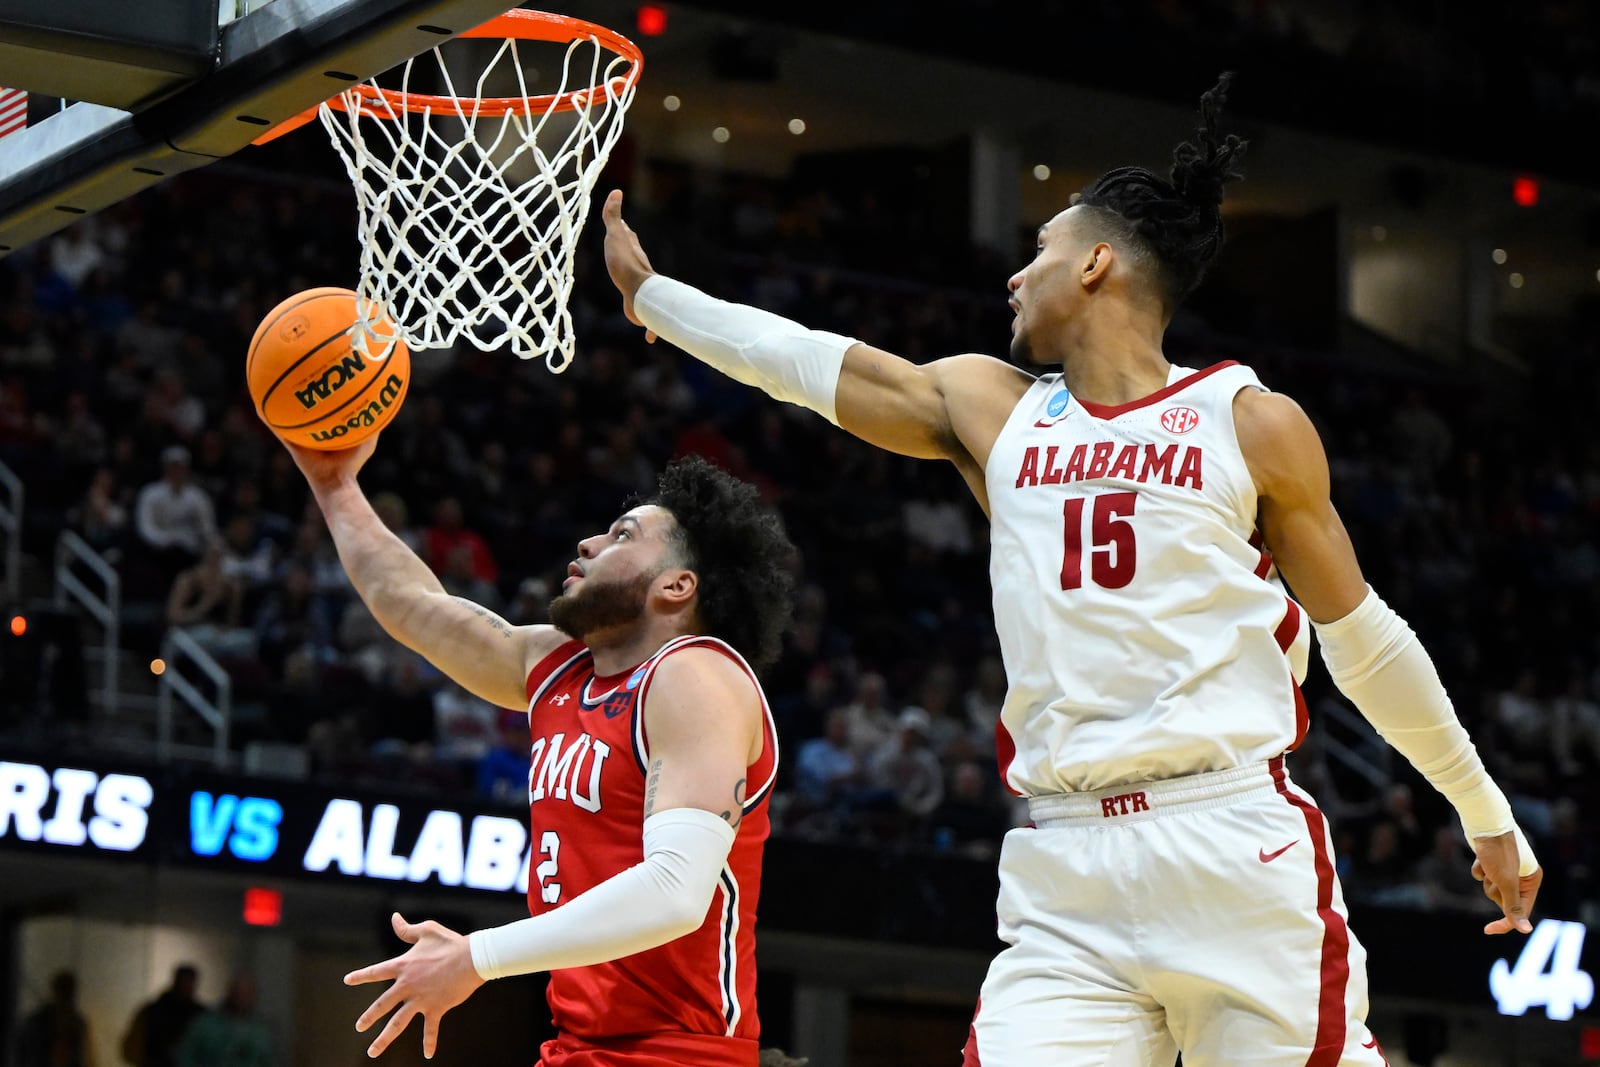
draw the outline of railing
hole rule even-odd
[[[56,547],[54,604],[59,608],[65,608],[70,600],[76,601],[103,629],[102,689],[100,700],[102,714],[111,714],[117,707],[117,679],[120,642],[121,578],[108,562],[77,534],[69,530],[61,533]],[[75,562],[83,565],[103,582],[103,592],[92,591],[72,569]]]
[[[1379,739],[1375,730],[1366,719],[1337,701],[1330,700],[1318,705],[1318,715],[1342,728],[1348,734],[1363,739],[1371,738],[1378,741],[1372,748],[1381,754],[1379,760],[1372,760],[1357,747],[1334,737],[1326,721],[1318,730],[1318,742],[1326,754],[1370,782],[1380,790],[1385,788],[1394,780],[1387,761],[1393,750]]]
[[[0,518],[0,531],[6,535],[6,545],[3,560],[3,583],[0,588],[10,599],[20,595],[20,571],[22,534],[25,498],[24,486],[20,478],[4,463],[0,463]]]
[[[213,729],[213,761],[219,769],[227,768],[231,717],[231,681],[226,671],[184,628],[168,628],[162,647],[165,668],[160,676],[158,692],[158,754],[163,761],[171,759],[174,728],[175,698],[181,700]],[[178,670],[179,662],[186,659],[215,686],[215,699],[209,698]]]

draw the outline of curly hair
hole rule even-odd
[[[1200,98],[1201,123],[1195,143],[1184,141],[1175,148],[1168,180],[1143,167],[1125,166],[1104,173],[1073,198],[1073,204],[1089,207],[1102,233],[1131,244],[1136,259],[1152,263],[1154,277],[1167,309],[1174,308],[1197,287],[1223,246],[1224,232],[1220,208],[1226,183],[1243,178],[1238,168],[1249,144],[1236,134],[1218,137],[1217,116],[1226,101],[1233,73],[1223,73],[1214,87]]]
[[[687,456],[668,465],[661,473],[655,494],[639,502],[659,506],[673,514],[676,523],[672,538],[683,553],[685,565],[699,576],[698,610],[705,633],[729,643],[759,672],[776,661],[793,609],[793,579],[789,566],[795,550],[777,513],[765,504],[756,488],[696,456]]]

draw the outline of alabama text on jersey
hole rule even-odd
[[[1306,669],[1309,635],[1304,613],[1287,596],[1255,530],[1257,495],[1235,433],[1231,404],[1242,388],[1264,389],[1252,370],[1228,361],[1197,372],[1175,367],[1166,387],[1143,399],[1111,408],[1070,396],[1059,375],[1044,375],[1022,397],[999,435],[985,468],[993,525],[991,567],[995,614],[1009,686],[997,734],[1002,778],[1024,796],[1082,791],[1239,766],[1280,755],[1303,738],[1307,719],[1299,688]]]

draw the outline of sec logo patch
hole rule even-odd
[[[1192,408],[1184,406],[1175,406],[1165,410],[1160,417],[1161,426],[1169,432],[1177,435],[1186,434],[1197,427],[1199,420],[1199,413]]]

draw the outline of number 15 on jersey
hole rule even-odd
[[[1125,587],[1133,578],[1137,561],[1137,553],[1132,520],[1138,495],[1130,490],[1097,494],[1092,497],[1069,497],[1064,502],[1064,552],[1061,573],[1061,589],[1068,590],[1081,589],[1084,578],[1085,509],[1092,499],[1088,528],[1090,580],[1102,588],[1115,589]]]

